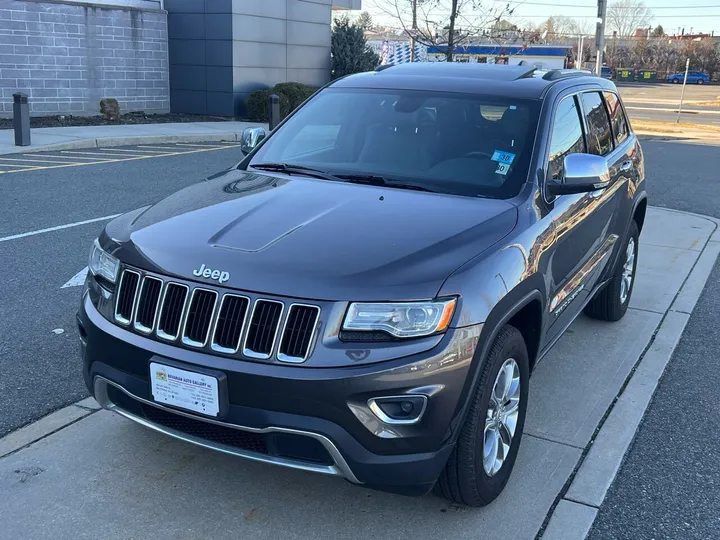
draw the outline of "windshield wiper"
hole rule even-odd
[[[431,188],[421,184],[409,183],[398,181],[391,181],[381,176],[375,175],[342,174],[337,176],[341,179],[353,183],[364,184],[387,187],[437,193],[441,193],[443,192]]]
[[[333,175],[321,170],[303,166],[283,163],[261,163],[259,164],[251,164],[250,166],[255,169],[262,170],[282,172],[288,174],[297,174],[334,181],[345,181],[341,178]]]
[[[334,175],[322,170],[295,164],[279,163],[260,163],[250,165],[253,169],[282,172],[288,174],[299,174],[328,180],[395,188],[438,193],[444,193],[444,192],[430,188],[425,185],[395,181],[391,181],[379,175],[347,174],[342,174]]]

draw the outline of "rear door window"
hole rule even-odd
[[[581,95],[582,104],[586,122],[587,130],[587,135],[588,153],[604,156],[611,152],[613,148],[612,134],[608,115],[599,92],[586,92]]]
[[[564,157],[572,153],[585,153],[585,145],[579,111],[575,98],[571,96],[562,100],[556,109],[553,124],[550,141],[549,162],[550,175],[552,179],[560,179],[562,176]]]
[[[617,144],[621,144],[628,136],[628,126],[626,118],[619,99],[617,95],[611,92],[605,92],[605,98],[609,113],[615,138]]]

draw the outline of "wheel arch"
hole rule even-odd
[[[480,377],[482,365],[496,336],[505,325],[512,324],[511,320],[521,327],[518,328],[526,342],[530,366],[532,368],[538,356],[544,325],[544,307],[546,303],[540,287],[543,282],[540,275],[535,274],[520,284],[499,301],[488,316],[484,323],[465,386],[458,404],[458,409],[451,423],[450,427],[454,443],[467,414]]]
[[[637,224],[639,232],[643,232],[642,231],[646,216],[648,202],[647,197],[643,197],[636,204],[634,209],[632,218]]]

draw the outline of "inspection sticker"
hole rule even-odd
[[[503,152],[495,149],[491,158],[494,161],[505,164],[510,165],[513,161],[515,157],[514,153],[507,152]]]
[[[507,175],[510,165],[505,163],[498,163],[497,169],[494,171],[496,174]]]
[[[219,415],[219,406],[218,383],[217,379],[213,377],[159,364],[152,362],[150,366],[150,374],[152,394],[156,402],[162,403],[214,416]]]

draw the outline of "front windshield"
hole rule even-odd
[[[369,175],[383,177],[388,184],[407,182],[434,191],[466,196],[507,198],[515,196],[527,179],[528,166],[537,119],[537,101],[532,101],[430,91],[357,89],[337,89],[329,88],[316,95],[262,145],[249,163],[249,167],[263,163],[280,163],[310,167],[335,175]]]

